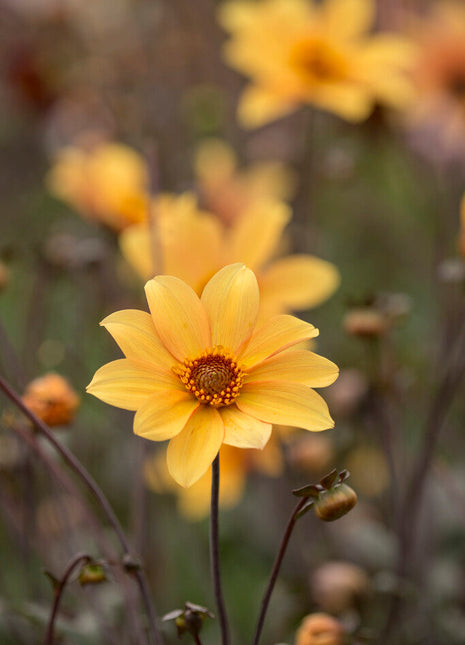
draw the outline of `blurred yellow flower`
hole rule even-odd
[[[157,242],[163,273],[174,275],[185,281],[200,295],[204,286],[213,273],[228,263],[243,262],[257,273],[261,295],[260,319],[265,320],[268,316],[314,307],[325,301],[338,288],[340,277],[335,265],[310,255],[294,255],[272,260],[282,241],[283,232],[291,217],[290,208],[282,202],[264,198],[257,199],[236,218],[230,227],[225,226],[219,219],[198,209],[194,196],[189,193],[179,196],[160,195],[153,203],[153,223],[156,228]],[[152,248],[149,224],[140,224],[126,229],[120,236],[120,247],[126,259],[144,279],[152,278],[156,249]]]
[[[174,276],[159,276],[149,281],[145,287],[150,313],[132,310],[116,312],[102,322],[125,354],[125,358],[109,363],[98,370],[87,389],[92,394],[112,405],[135,411],[134,433],[154,441],[171,440],[166,453],[169,473],[181,485],[187,487],[199,480],[211,464],[223,443],[241,448],[263,448],[270,436],[272,424],[295,426],[314,431],[330,428],[334,425],[325,402],[312,388],[327,386],[337,378],[338,368],[331,362],[307,350],[292,349],[295,345],[318,335],[318,331],[311,325],[291,316],[275,316],[256,329],[259,304],[259,289],[254,273],[242,264],[237,263],[223,268],[210,279],[200,299],[187,284]]]
[[[350,121],[361,121],[370,114],[376,102],[401,109],[412,100],[412,86],[405,73],[412,65],[414,50],[408,40],[392,33],[368,34],[374,20],[375,4],[373,0],[324,0],[320,3],[303,0],[262,0],[255,2],[244,0],[231,0],[220,7],[219,22],[232,35],[224,50],[225,61],[231,66],[250,78],[252,82],[245,90],[239,103],[239,119],[244,127],[257,127],[288,114],[303,104],[312,104]]]
[[[287,200],[291,198],[294,191],[294,178],[291,171],[282,163],[269,161],[257,162],[245,169],[238,169],[236,156],[231,146],[218,139],[207,139],[197,148],[194,165],[200,196],[206,207],[226,224],[232,223],[242,212],[251,208],[255,202],[264,199]]]
[[[252,449],[246,450],[223,444],[220,450],[220,461],[221,483],[219,494],[219,503],[221,508],[225,509],[234,507],[242,499],[248,473],[252,470],[260,472],[269,476],[277,477],[282,473],[283,465],[283,457],[279,443],[272,435],[263,450]],[[211,468],[194,484],[188,488],[181,487],[170,477],[166,464],[165,454],[159,452],[148,458],[144,466],[144,476],[148,487],[156,493],[172,492],[177,496],[179,510],[185,518],[191,521],[198,521],[209,515],[210,510],[211,488]]]
[[[322,613],[318,613],[310,614],[304,618],[301,625],[296,634],[295,645],[343,645],[345,638],[345,630],[340,622],[328,614]]]
[[[410,114],[410,124],[418,135],[418,145],[429,148],[428,152],[437,159],[438,153],[458,155],[463,160],[465,147],[465,8],[462,2],[436,2],[428,16],[413,21],[412,32],[417,42],[419,52],[413,73],[418,99],[412,104]]]
[[[77,146],[66,147],[60,151],[52,168],[47,176],[47,184],[51,193],[66,202],[84,216],[95,219],[116,230],[120,230],[131,224],[140,222],[145,219],[148,206],[148,172],[145,162],[139,154],[128,146],[116,143],[101,143],[88,149]]]

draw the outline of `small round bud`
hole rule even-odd
[[[303,621],[296,634],[295,645],[342,645],[344,638],[344,630],[340,622],[328,614],[322,613],[309,614]]]
[[[22,398],[25,405],[38,417],[43,421],[50,426],[56,426],[69,424],[73,419],[79,404],[79,397],[69,384],[66,379],[59,375],[54,373],[49,373],[34,380],[28,385]]]
[[[322,564],[312,575],[310,582],[313,598],[321,609],[336,614],[351,608],[363,597],[368,594],[371,588],[370,580],[366,572],[360,567],[353,563],[341,561],[333,561]]]
[[[357,495],[353,489],[346,484],[342,483],[327,490],[321,491],[317,500],[315,501],[314,508],[316,514],[322,521],[333,521],[341,517],[350,511],[355,505],[357,501]]]
[[[354,308],[347,313],[343,321],[344,330],[351,335],[364,338],[374,338],[384,335],[388,329],[389,325],[386,316],[381,312],[373,308],[366,307],[364,308]]]

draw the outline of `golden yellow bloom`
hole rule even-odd
[[[368,35],[374,19],[374,0],[325,0],[318,4],[309,0],[262,0],[255,2],[244,0],[232,0],[221,7],[219,15],[221,24],[232,36],[224,51],[227,63],[250,78],[252,82],[242,95],[239,106],[239,118],[244,127],[257,127],[291,112],[303,104],[312,104],[350,121],[361,121],[369,115],[376,101],[392,107],[404,107],[412,98],[412,87],[404,72],[412,65],[413,48],[407,40],[397,35],[387,33]]]
[[[170,473],[179,484],[189,487],[206,472],[223,443],[241,448],[263,448],[269,439],[272,423],[294,426],[315,431],[327,429],[334,425],[324,401],[312,388],[327,386],[337,378],[338,368],[326,359],[306,350],[292,349],[294,345],[316,336],[319,332],[311,325],[291,316],[275,316],[256,329],[260,293],[254,273],[242,264],[237,263],[223,268],[208,282],[200,299],[187,284],[174,276],[159,276],[149,281],[145,287],[150,313],[132,310],[116,312],[102,322],[121,348],[126,358],[109,363],[98,370],[88,388],[89,392],[115,406],[135,411],[134,433],[154,441],[170,440],[167,452],[167,464]]]
[[[232,508],[240,502],[244,492],[247,476],[252,470],[273,477],[278,477],[282,473],[284,462],[281,448],[273,433],[263,450],[251,449],[245,450],[224,444],[220,447],[220,457],[221,484],[219,494],[219,506],[224,509]],[[162,451],[148,458],[144,466],[144,476],[148,487],[156,493],[163,493],[172,492],[177,496],[179,510],[186,519],[193,521],[200,520],[209,515],[211,495],[211,468],[194,484],[188,488],[181,487],[170,477],[166,464],[166,459]]]
[[[198,209],[194,196],[187,193],[178,197],[163,195],[156,199],[153,208],[159,249],[163,272],[180,278],[186,282],[200,295],[204,286],[210,277],[225,264],[243,262],[256,272],[260,288],[261,300],[260,318],[264,320],[270,316],[295,310],[302,310],[319,305],[331,295],[339,285],[339,273],[334,265],[311,255],[294,255],[272,260],[282,240],[283,232],[291,217],[290,208],[282,202],[263,198],[255,200],[252,207],[245,209],[228,228],[217,218]],[[120,236],[120,246],[125,257],[145,280],[153,276],[153,257],[156,252],[151,243],[150,228],[146,223],[126,229]]]
[[[446,156],[458,156],[463,160],[465,147],[465,8],[462,2],[435,2],[429,15],[421,20],[414,20],[413,25],[413,35],[417,42],[419,54],[413,72],[418,98],[411,106],[410,124],[417,135],[418,145],[437,160],[439,154]]]
[[[98,220],[112,228],[120,230],[131,224],[143,221],[146,216],[148,197],[147,189],[148,181],[148,171],[142,157],[135,151],[124,145],[116,143],[102,143],[87,150],[83,147],[71,146],[61,150],[47,178],[48,189],[55,195],[69,204],[84,216]]]
[[[49,373],[36,379],[29,383],[22,397],[23,403],[43,421],[50,426],[65,425],[70,423],[73,419],[80,402],[79,397],[64,377],[54,373]]]
[[[194,164],[200,195],[207,208],[226,224],[231,223],[246,210],[250,210],[256,202],[263,199],[282,200],[287,200],[292,197],[294,186],[292,173],[284,164],[277,162],[257,162],[245,169],[238,169],[236,156],[232,148],[223,141],[216,139],[210,139],[203,142],[197,150]]]

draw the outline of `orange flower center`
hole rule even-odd
[[[232,404],[239,394],[243,383],[244,375],[235,357],[220,346],[205,350],[201,355],[193,359],[185,359],[182,365],[173,368],[174,373],[178,376],[188,391],[194,394],[202,403],[217,407],[227,406]]]
[[[326,43],[316,39],[309,39],[309,40],[301,42],[294,48],[291,58],[291,64],[306,81],[310,83],[331,82],[340,81],[347,77],[347,67],[346,62],[343,57]]]

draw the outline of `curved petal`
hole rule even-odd
[[[253,206],[242,213],[240,218],[235,221],[230,233],[227,246],[229,256],[232,262],[242,262],[254,270],[259,269],[273,254],[281,239],[284,227],[288,224],[291,217],[290,208],[282,202],[264,199],[254,201]]]
[[[283,314],[271,318],[255,331],[250,340],[247,346],[240,356],[240,361],[244,366],[249,368],[265,359],[286,349],[302,341],[314,338],[319,335],[319,331],[314,326],[299,319],[293,316]]]
[[[328,359],[309,351],[291,350],[282,352],[264,361],[257,366],[250,369],[245,378],[245,382],[282,381],[302,384],[311,387],[326,387],[335,381],[339,373],[338,367]]]
[[[212,346],[220,345],[230,351],[235,353],[241,344],[247,341],[252,333],[257,318],[259,303],[259,294],[257,281],[253,272],[242,264],[237,263],[225,267],[215,274],[207,284],[202,294],[201,301],[205,308],[210,323]]]
[[[146,222],[128,227],[122,231],[118,238],[118,242],[122,253],[125,259],[143,280],[147,280],[154,276],[154,265],[149,230]]]
[[[150,397],[138,410],[134,419],[134,433],[151,441],[161,441],[172,438],[180,433],[195,410],[199,407],[200,403],[186,391],[172,390],[161,390]]]
[[[146,363],[170,370],[174,362],[172,356],[161,342],[157,334],[150,314],[137,310],[122,310],[109,315],[100,323],[112,336],[128,359],[139,362]]]
[[[158,390],[172,389],[187,392],[180,381],[173,375],[168,372],[159,371],[141,364],[136,364],[126,359],[120,359],[102,366],[95,374],[90,384],[86,388],[87,392],[111,405],[133,411],[139,408]]]
[[[366,34],[370,29],[374,21],[375,3],[371,0],[326,0],[322,5],[321,4],[326,27],[330,35],[335,38],[351,39]]]
[[[296,102],[282,98],[279,94],[261,87],[251,85],[244,90],[241,96],[238,108],[238,119],[242,126],[248,129],[257,128],[277,119],[281,118],[295,111],[299,107]]]
[[[220,413],[224,423],[225,432],[224,443],[239,448],[248,448],[263,449],[270,437],[272,429],[271,424],[260,421],[256,418],[242,412],[234,405],[222,408]]]
[[[167,463],[170,474],[181,486],[188,487],[198,481],[207,470],[217,455],[224,438],[224,427],[222,419],[218,411],[210,406],[201,405],[186,424],[182,432],[170,441],[167,451]]]
[[[330,297],[338,287],[340,283],[340,275],[336,267],[331,263],[309,255],[293,255],[273,262],[260,276],[260,285],[261,305],[265,309],[279,313],[291,310],[301,310],[317,306]]]
[[[245,413],[269,423],[298,427],[313,431],[320,431],[334,427],[334,423],[330,415],[326,404],[322,397],[309,387],[299,384],[268,382],[270,383],[249,383],[244,385],[236,402],[239,409]]]
[[[154,325],[158,335],[168,351],[181,362],[188,357],[197,355],[211,344],[207,315],[197,295],[188,285],[178,278],[171,276],[157,276],[145,284],[145,290]]]

